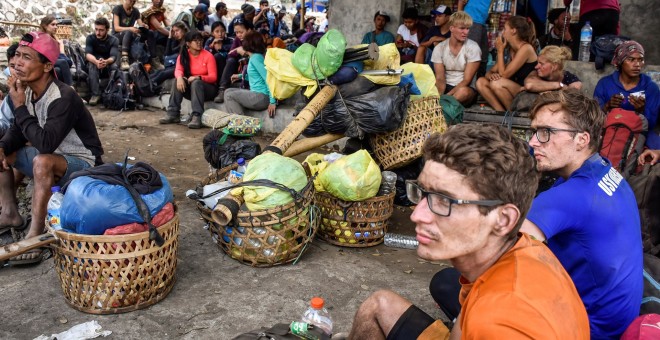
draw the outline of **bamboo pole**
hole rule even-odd
[[[0,24],[11,25],[22,26],[39,27],[39,25],[37,24],[30,23],[26,22],[22,22],[8,21],[0,20]]]
[[[326,134],[326,135],[298,140],[291,144],[291,146],[285,151],[283,155],[287,157],[292,157],[321,146],[335,141],[344,137],[344,135],[340,134]]]

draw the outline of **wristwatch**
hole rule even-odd
[[[566,85],[561,82],[559,82],[560,89],[563,89],[565,86]]]

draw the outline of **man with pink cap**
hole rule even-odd
[[[15,178],[20,181],[25,175],[34,179],[34,186],[32,196],[32,218],[25,238],[35,237],[43,233],[47,202],[51,195],[51,187],[64,184],[73,172],[102,163],[103,150],[92,116],[77,93],[69,86],[56,79],[53,67],[59,54],[59,45],[49,34],[40,32],[31,32],[21,39],[15,57],[15,66],[8,83],[10,97],[14,104],[15,123],[0,140],[0,229],[17,228],[25,228],[28,223],[19,215],[15,192]],[[15,265],[41,262],[48,254],[44,249],[37,249],[10,259],[10,264]]]

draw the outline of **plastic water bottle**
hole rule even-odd
[[[238,172],[242,174],[244,174],[246,171],[246,163],[244,158],[238,158],[237,162],[238,166],[236,170]]]
[[[419,243],[415,236],[411,236],[392,233],[386,233],[384,237],[384,244],[389,247],[401,248],[408,249],[417,249]]]
[[[323,333],[329,337],[332,337],[333,322],[331,317],[329,313],[325,307],[324,309],[324,302],[323,298],[319,297],[313,297],[310,302],[310,307],[306,310],[302,316],[301,321],[306,324],[311,325],[318,328],[323,331]]]
[[[377,196],[389,195],[391,192],[396,191],[396,185],[397,177],[396,173],[389,171],[384,171],[381,173],[382,179],[381,184]]]
[[[584,62],[589,62],[591,42],[592,42],[593,30],[588,20],[581,30],[580,39],[579,57],[578,60]]]
[[[48,222],[53,229],[58,230],[62,229],[60,218],[60,210],[64,197],[60,190],[60,186],[53,186],[51,189],[52,194],[47,204],[47,214]]]

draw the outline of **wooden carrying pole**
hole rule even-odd
[[[321,146],[335,141],[344,137],[344,135],[340,134],[327,134],[321,136],[301,139],[296,141],[285,151],[283,155],[287,157],[292,157],[298,155],[302,153]]]
[[[0,247],[0,263],[11,258],[22,254],[30,250],[37,248],[43,247],[47,245],[56,241],[53,235],[49,234],[42,235],[19,241],[19,242],[8,244]]]
[[[264,149],[264,152],[275,152],[280,154],[284,154],[299,136],[309,125],[330,100],[335,96],[337,90],[336,86],[330,85],[323,88],[303,109],[296,117],[278,136],[270,145]],[[211,215],[214,221],[220,225],[227,225],[233,220],[244,201],[242,197],[235,197],[229,194],[219,200]],[[296,149],[301,150],[299,145]],[[308,150],[312,148],[308,146]]]

